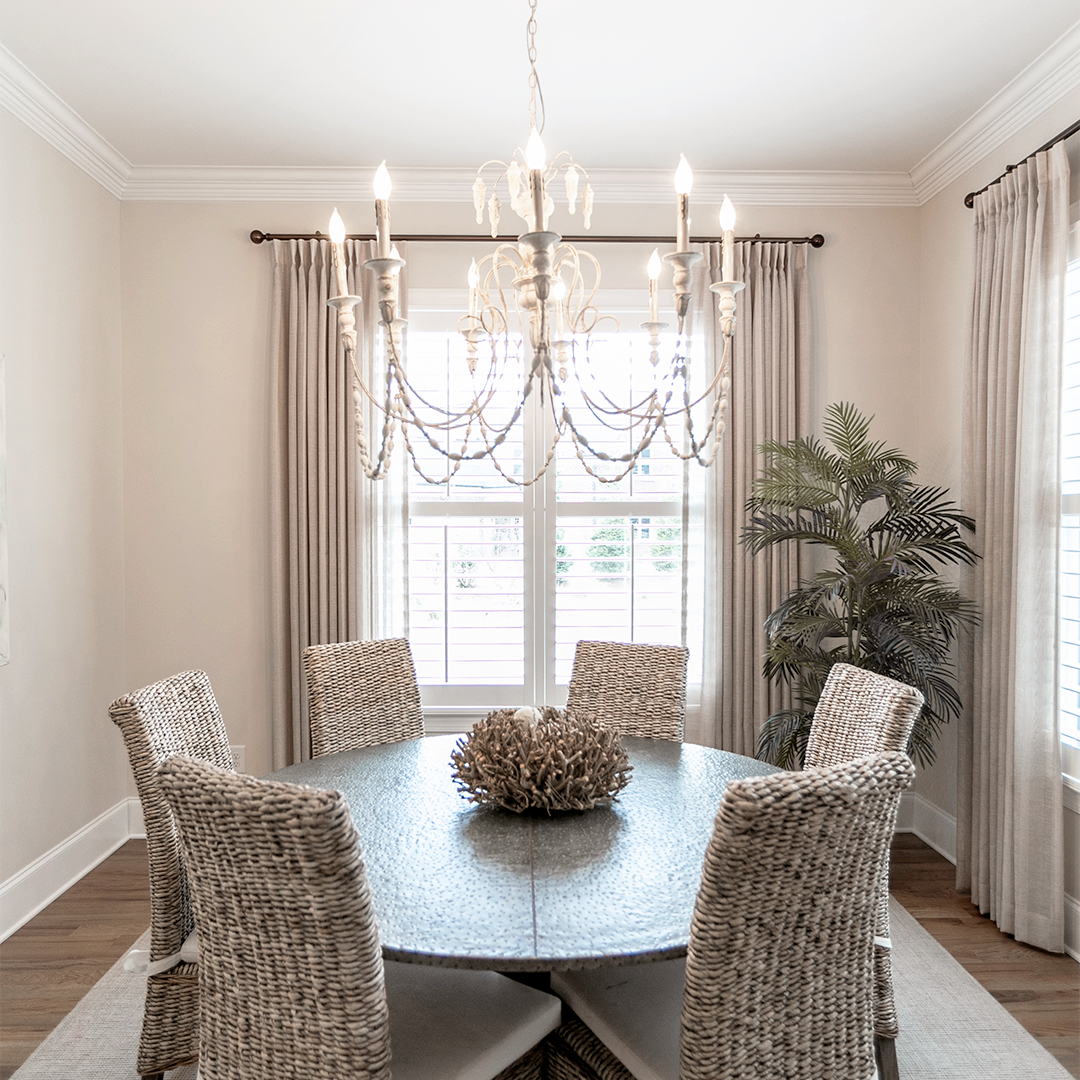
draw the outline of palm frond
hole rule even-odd
[[[796,770],[802,767],[812,719],[812,713],[796,710],[787,710],[769,717],[763,725],[759,734],[756,757],[784,769]]]
[[[814,709],[831,666],[841,660],[913,685],[923,693],[925,701],[907,750],[919,764],[931,764],[940,726],[960,714],[961,704],[951,664],[953,647],[960,628],[978,623],[977,607],[935,573],[943,565],[972,564],[979,557],[963,535],[974,531],[975,522],[957,507],[944,488],[914,484],[917,465],[902,452],[870,438],[870,421],[851,404],[842,402],[828,407],[822,428],[836,453],[814,438],[761,444],[769,460],[753,485],[746,507],[749,519],[741,536],[751,556],[779,544],[792,542],[829,548],[835,563],[804,580],[766,619],[762,674],[771,683],[789,686],[798,707],[773,715],[762,725],[758,756],[790,768],[802,760]],[[884,509],[871,517],[879,500]]]

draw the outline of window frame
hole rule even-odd
[[[521,501],[417,499],[410,495],[407,517],[430,521],[466,517],[521,517],[523,531],[524,625],[525,670],[522,684],[419,684],[425,713],[436,721],[430,730],[459,730],[465,720],[483,715],[489,708],[541,703],[564,705],[568,687],[556,680],[556,537],[562,520],[575,517],[676,518],[682,522],[682,561],[689,558],[686,532],[690,527],[687,467],[681,466],[681,490],[669,498],[636,501],[632,498],[597,502],[587,497],[559,499],[555,467],[539,482],[523,490]],[[526,404],[523,468],[527,476],[534,473],[550,444],[553,422],[550,410],[543,407],[534,393]],[[410,314],[458,310],[453,301],[466,299],[463,289],[409,289]],[[627,322],[641,321],[646,317],[640,306],[645,292],[628,302],[625,294],[610,289],[619,316],[629,315]],[[686,643],[687,603],[681,581],[683,570],[680,562],[681,642]],[[658,453],[669,453],[665,445]]]

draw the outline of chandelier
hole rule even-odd
[[[648,336],[653,385],[638,400],[616,404],[623,386],[603,388],[589,363],[590,341],[605,318],[595,304],[600,278],[599,262],[548,228],[555,206],[552,194],[561,180],[569,213],[575,215],[579,198],[584,230],[590,229],[594,195],[586,170],[564,151],[548,161],[541,137],[544,125],[543,98],[536,69],[536,0],[529,0],[528,40],[530,133],[524,149],[516,149],[508,162],[491,160],[479,168],[472,194],[479,225],[486,209],[492,237],[497,239],[503,189],[525,229],[515,243],[503,243],[468,270],[469,308],[457,324],[465,345],[465,359],[455,385],[471,385],[471,399],[463,407],[443,409],[427,400],[409,380],[403,319],[399,318],[398,277],[405,264],[391,240],[389,204],[392,183],[384,162],[375,174],[376,254],[363,265],[374,273],[382,347],[377,390],[362,377],[358,363],[354,308],[362,300],[347,289],[344,223],[335,208],[329,228],[338,295],[327,300],[336,311],[347,360],[352,367],[358,451],[363,471],[372,480],[384,479],[390,468],[396,432],[400,432],[415,471],[431,484],[445,484],[466,462],[487,459],[508,483],[523,487],[537,482],[550,468],[560,441],[568,437],[584,470],[601,483],[616,483],[632,471],[641,455],[661,436],[675,457],[709,467],[716,458],[724,430],[730,382],[729,367],[737,293],[744,285],[733,280],[735,211],[726,195],[720,212],[723,280],[709,286],[717,296],[723,355],[701,393],[691,393],[687,318],[692,304],[692,271],[704,256],[689,250],[690,167],[682,155],[674,178],[677,205],[675,249],[662,257],[671,266],[676,330],[671,356],[661,364],[661,333],[669,326],[659,319],[659,279],[663,265],[657,250],[649,261],[649,320],[640,326]],[[545,448],[531,476],[514,476],[499,455],[513,427],[519,422],[531,394],[551,416]],[[416,439],[422,439],[446,461],[445,476],[431,476],[416,454]],[[630,446],[624,454],[611,454],[590,444],[599,424]],[[364,422],[365,401],[383,421],[377,452],[372,452]],[[492,405],[509,380],[521,378],[509,417]],[[569,383],[586,415],[575,417],[570,406]]]

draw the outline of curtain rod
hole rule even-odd
[[[393,239],[404,242],[489,242],[493,239],[498,242],[516,242],[518,237],[510,235],[496,237],[452,234],[395,234]],[[579,235],[562,237],[563,241],[578,243],[594,242],[609,243],[651,243],[657,245],[674,243],[674,236],[627,236]],[[806,243],[815,248],[824,247],[825,239],[821,233],[808,237],[764,237],[757,234],[752,237],[735,237],[737,241],[747,242]],[[320,232],[312,234],[270,234],[254,229],[249,235],[251,242],[257,244],[272,240],[320,240],[329,238]],[[349,234],[346,238],[351,240],[372,241],[376,239],[375,234]],[[690,237],[690,243],[719,243],[720,237]]]
[[[973,209],[974,199],[1002,180],[1013,171],[1036,155],[1049,149],[1061,141],[1080,131],[1080,120],[1076,120],[1068,127],[1019,162],[1008,166],[1003,174],[980,189],[965,196],[963,201],[966,208]]]

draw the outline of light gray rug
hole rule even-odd
[[[1070,1074],[894,900],[891,931],[894,948],[894,980],[903,1033],[896,1043],[901,1080],[1070,1080]],[[125,973],[118,962],[92,989],[15,1074],[13,1080],[137,1080],[133,1066],[142,1015],[142,979]],[[194,1065],[167,1073],[169,1080],[195,1080]],[[135,946],[147,948],[148,932]]]

